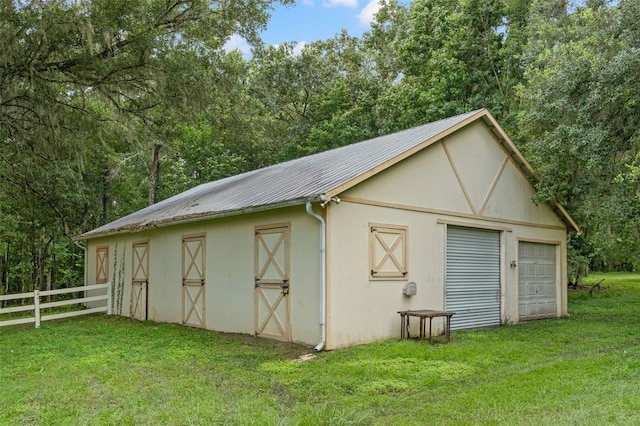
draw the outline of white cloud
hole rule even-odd
[[[294,56],[298,56],[300,55],[307,44],[305,41],[297,43],[293,50],[293,54]]]
[[[300,42],[297,42],[293,47],[290,52],[291,57],[292,56],[299,56],[307,45],[308,45],[308,43],[304,41]],[[276,47],[282,46],[279,44],[274,44],[270,46]]]
[[[290,53],[292,56],[299,56],[307,45],[308,43],[304,41],[300,42],[297,42],[293,47]],[[271,46],[277,47],[281,46],[280,45],[280,44],[274,44]]]
[[[331,8],[332,7],[343,7],[357,8],[358,6],[358,0],[327,0],[323,2],[323,6]]]
[[[239,50],[243,55],[248,55],[251,51],[251,47],[244,38],[237,34],[233,34],[227,41],[224,45],[225,51],[230,52],[235,50]]]
[[[360,23],[364,26],[370,26],[374,19],[375,15],[380,9],[380,4],[378,0],[371,0],[362,10],[357,16]]]

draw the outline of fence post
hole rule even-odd
[[[108,282],[107,293],[107,315],[112,315],[112,290],[113,286],[111,281]]]
[[[39,328],[40,326],[40,301],[39,290],[35,289],[37,290],[34,290],[34,308],[35,324],[35,328]]]

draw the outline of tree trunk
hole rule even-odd
[[[105,168],[102,172],[102,221],[104,221],[100,223],[108,223],[109,221],[109,178],[110,172],[109,174],[109,169]]]
[[[0,285],[2,288],[2,294],[9,294],[9,254],[10,246],[8,241],[6,244],[6,248],[3,254],[2,265],[0,269]],[[6,307],[6,301],[3,301],[0,305],[0,307]]]
[[[39,276],[38,271],[39,260],[38,251],[38,238],[34,223],[32,222],[29,227],[28,240],[30,245],[31,257],[31,264],[30,283],[27,284],[29,292],[39,288],[38,285],[38,280]],[[22,292],[28,291],[23,287]]]
[[[57,256],[56,244],[57,242],[57,232],[55,232],[52,238],[52,241],[50,245],[51,249],[51,262],[50,267],[48,273],[48,277],[49,283],[48,287],[50,290],[54,290],[57,288],[57,284],[58,276],[57,271],[58,267],[57,262],[58,261]]]
[[[149,173],[149,184],[148,201],[148,205],[151,205],[155,203],[156,190],[156,186],[159,170],[159,163],[161,144],[154,144],[153,149],[153,154],[151,167]]]
[[[45,234],[45,230],[42,228],[39,238],[37,266],[38,274],[38,290],[47,290],[46,285],[47,284],[46,279],[45,267],[46,257]]]

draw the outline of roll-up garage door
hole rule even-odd
[[[519,317],[521,321],[526,320],[553,317],[557,316],[556,265],[555,246],[550,244],[527,242],[519,242]]]
[[[451,329],[459,329],[501,325],[500,248],[500,232],[473,228],[447,226],[446,268],[446,310],[456,312],[452,319]]]

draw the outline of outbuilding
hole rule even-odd
[[[478,110],[417,127],[201,185],[81,235],[87,242],[87,284],[112,281],[114,312],[137,319],[171,322],[226,332],[245,333],[331,349],[401,336],[398,310],[425,309],[454,311],[452,330],[482,327],[567,315],[567,232],[578,232],[577,225],[559,204],[534,204],[533,169],[487,110]],[[435,320],[436,331],[442,331],[443,324]]]

